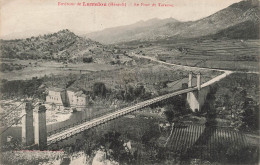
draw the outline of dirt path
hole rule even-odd
[[[134,56],[138,58],[143,58],[148,59],[155,62],[162,64],[172,66],[176,66],[184,68],[182,69],[187,69],[192,70],[190,69],[205,70],[217,71],[224,72],[232,72],[234,71],[226,70],[219,69],[205,68],[197,67],[193,66],[189,66],[176,64],[169,63],[162,61],[155,59],[157,58],[152,57],[139,55],[134,53],[130,53],[132,54],[129,56]]]
[[[183,65],[173,64],[165,62],[158,60],[155,58],[147,56],[143,56],[135,54],[136,53],[131,53],[131,56],[134,56],[138,58],[143,58],[148,59],[155,62],[166,65],[173,66],[177,66],[184,69],[189,70],[204,70],[215,71],[224,72],[224,73],[208,81],[201,85],[202,88],[213,84],[218,81],[219,81],[224,78],[233,73],[234,73],[234,71],[218,69],[207,68],[203,68],[191,66],[187,66]]]

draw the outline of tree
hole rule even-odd
[[[167,139],[165,145],[164,143],[164,147],[166,147],[168,142],[169,142],[169,140],[172,135],[174,126],[173,121],[176,115],[176,108],[174,108],[174,105],[170,104],[167,106],[166,107],[166,111],[164,113],[168,122],[171,124],[171,130],[170,134]]]
[[[126,86],[130,83],[136,81],[136,77],[135,73],[131,71],[125,70],[124,72],[120,72],[120,78],[121,82],[124,86],[125,91],[124,94],[124,98],[127,99],[125,98],[129,99],[129,95],[130,95],[129,93],[133,94],[133,92],[134,92],[132,87],[130,86]]]
[[[129,86],[126,86],[126,89],[124,95],[124,99],[127,101],[132,101],[134,98],[134,89],[131,85],[127,85]]]
[[[242,120],[244,124],[244,126],[248,127],[249,129],[258,130],[259,128],[259,106],[257,105],[256,104],[252,99],[248,98],[245,101],[244,105],[243,109],[244,107],[244,112],[242,114]]]
[[[129,155],[127,155],[126,151],[123,145],[123,141],[121,140],[120,139],[121,134],[118,132],[115,131],[111,132],[111,131],[107,133],[101,138],[100,143],[102,145],[105,147],[106,151],[112,150],[113,152],[110,153],[113,158],[117,161],[123,162],[128,160],[129,159]]]
[[[167,106],[166,107],[166,111],[164,113],[166,117],[166,120],[170,123],[172,123],[175,116],[174,107],[173,105],[169,105]]]
[[[107,90],[105,84],[102,82],[96,82],[93,86],[93,92],[94,96],[98,96],[105,97],[107,92]]]
[[[135,97],[143,97],[141,96],[145,95],[145,89],[143,85],[141,85],[139,86],[134,89],[134,93]]]

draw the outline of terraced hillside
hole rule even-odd
[[[225,128],[215,127],[205,127],[205,125],[195,125],[179,124],[174,126],[173,132],[170,140],[167,146],[175,155],[179,155],[183,158],[193,158],[219,162],[221,161],[225,161],[226,156],[231,155],[231,151],[235,153],[237,148],[243,148],[248,146],[248,142],[243,134],[239,132]]]
[[[178,63],[178,61],[182,61],[181,63],[185,62],[191,65],[191,61],[194,60],[193,64],[199,62],[201,59],[206,61],[201,63],[197,66],[215,68],[242,70],[253,70],[258,71],[258,57],[260,45],[258,40],[249,40],[245,41],[239,40],[221,40],[215,41],[211,40],[207,40],[200,43],[193,43],[187,46],[183,46],[187,49],[187,53],[182,53],[182,56],[176,59]]]
[[[217,68],[235,70],[239,70],[258,71],[258,63],[259,59],[258,56],[260,48],[259,40],[201,40],[197,40],[189,41],[176,41],[170,40],[166,42],[165,41],[161,42],[159,41],[151,44],[141,43],[137,44],[137,48],[134,48],[134,51],[139,54],[149,56],[153,56],[160,60],[165,61],[171,63],[194,66],[195,65],[200,67]]]

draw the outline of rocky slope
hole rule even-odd
[[[66,29],[67,30],[62,30],[56,33],[35,37],[28,38],[24,39],[14,40],[1,40],[1,57],[4,58],[32,59],[44,59],[61,61],[66,62],[87,62],[108,63],[115,62],[121,58],[126,57],[123,52],[112,47],[105,46],[99,43],[86,38],[79,37],[72,32]]]

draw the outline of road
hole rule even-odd
[[[136,54],[132,52],[131,54],[130,52],[130,57],[133,56],[139,58],[144,58],[158,63],[170,66],[177,66],[184,69],[191,70],[197,69],[198,70],[209,70],[213,71],[228,72],[233,72],[229,70],[216,69],[208,68],[204,68],[193,66],[182,65],[169,63],[162,61],[159,60],[153,57],[148,56],[144,56]]]
[[[219,81],[224,78],[233,73],[234,73],[234,71],[228,70],[217,69],[207,68],[202,68],[193,66],[189,66],[174,64],[169,63],[158,60],[157,59],[152,57],[139,55],[134,53],[130,53],[132,54],[129,56],[134,56],[138,58],[144,58],[158,63],[170,66],[177,66],[184,69],[189,70],[204,70],[215,71],[224,72],[224,73],[220,75],[201,85],[202,88],[210,85],[215,83],[215,82]]]
[[[171,66],[176,66],[181,67],[188,70],[196,69],[201,70],[206,70],[217,71],[224,72],[228,74],[235,73],[250,73],[259,74],[259,72],[249,71],[239,71],[225,70],[221,69],[207,68],[198,67],[194,66],[182,65],[169,63],[162,61],[159,60],[153,57],[140,55],[136,54],[132,52],[129,56],[134,56],[138,58],[143,58],[148,59],[155,62],[166,65]]]

